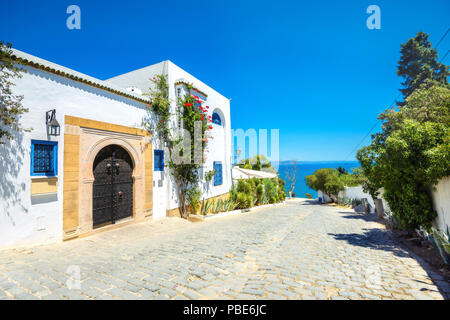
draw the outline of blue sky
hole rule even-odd
[[[104,79],[164,60],[169,59],[231,99],[232,128],[280,129],[280,158],[302,160],[354,160],[354,154],[347,156],[376,122],[376,116],[389,105],[397,94],[401,80],[395,73],[401,44],[421,30],[429,33],[431,41],[436,44],[449,27],[450,2],[446,0],[344,1],[210,1],[133,1],[45,1],[1,0],[0,39],[12,43],[18,49],[98,78]],[[66,25],[66,7],[77,3],[82,13],[81,30],[67,30]],[[368,30],[366,8],[373,3],[381,8],[381,30]],[[450,49],[450,34],[438,47],[441,57]],[[449,57],[444,61],[449,64]]]

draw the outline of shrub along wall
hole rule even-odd
[[[263,179],[253,178],[252,179],[240,180],[235,184],[233,186],[230,192],[230,199],[236,202],[236,209],[244,209],[259,205],[282,202],[285,198],[285,183],[282,179],[272,178],[271,179],[267,178]]]

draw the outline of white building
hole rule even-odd
[[[186,83],[193,84],[196,93],[204,102],[214,120],[212,132],[213,139],[208,144],[207,160],[203,168],[203,173],[215,168],[217,172],[212,182],[202,184],[203,198],[226,197],[231,187],[231,145],[230,100],[169,61],[163,62],[103,81],[88,76],[14,49],[14,56],[27,70],[20,79],[15,80],[14,93],[24,95],[22,104],[30,110],[21,119],[22,126],[33,130],[29,132],[15,133],[15,138],[0,147],[0,248],[39,244],[69,239],[112,228],[111,224],[124,225],[149,219],[177,215],[178,207],[175,189],[167,168],[163,166],[164,148],[156,133],[151,134],[142,128],[142,120],[148,116],[146,106],[151,102],[143,93],[149,92],[152,83],[150,79],[159,74],[165,74],[168,79],[172,112],[176,114],[176,96],[186,93]],[[60,136],[49,135],[45,113],[54,109],[55,120],[60,124]],[[174,128],[179,125],[175,115],[170,125]]]

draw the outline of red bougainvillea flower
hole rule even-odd
[[[188,107],[192,107],[192,104],[190,103],[185,103],[185,106]]]
[[[203,102],[200,100],[196,100],[197,103],[201,104]]]
[[[211,126],[209,126],[209,129],[213,129],[213,127]]]
[[[209,109],[209,106],[206,106],[207,109]]]
[[[208,140],[205,138],[202,140],[205,142]]]

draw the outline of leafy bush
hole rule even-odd
[[[257,203],[258,205],[262,204],[262,200],[264,192],[264,186],[261,184],[259,184],[256,188],[256,193]]]
[[[312,189],[318,191],[320,190],[324,192],[328,195],[333,195],[337,197],[339,192],[345,189],[342,181],[340,180],[338,170],[331,168],[325,168],[323,169],[319,169],[314,172],[313,175],[306,176],[305,179],[306,184]]]
[[[313,197],[311,194],[307,193],[305,193],[306,198],[308,199],[312,199]]]
[[[188,189],[186,192],[186,197],[187,201],[192,213],[195,214],[196,214],[199,209],[200,205],[200,200],[199,202],[201,195],[201,191],[197,189]]]
[[[231,193],[230,199],[233,201],[236,208],[241,209],[249,208],[255,205],[258,205],[270,203],[276,203],[285,199],[284,180],[279,179],[277,183],[277,179],[262,179],[252,178],[254,179],[240,180],[231,188],[230,195]]]
[[[384,122],[382,132],[375,134],[370,145],[358,151],[357,156],[368,179],[368,185],[375,189],[383,187],[385,191],[383,195],[392,211],[401,229],[412,230],[422,227],[429,231],[436,216],[429,193],[429,187],[435,185],[440,178],[450,175],[450,88],[443,86],[428,83],[423,87],[415,91],[407,98],[404,105],[400,107],[398,111],[391,109],[380,115]]]

